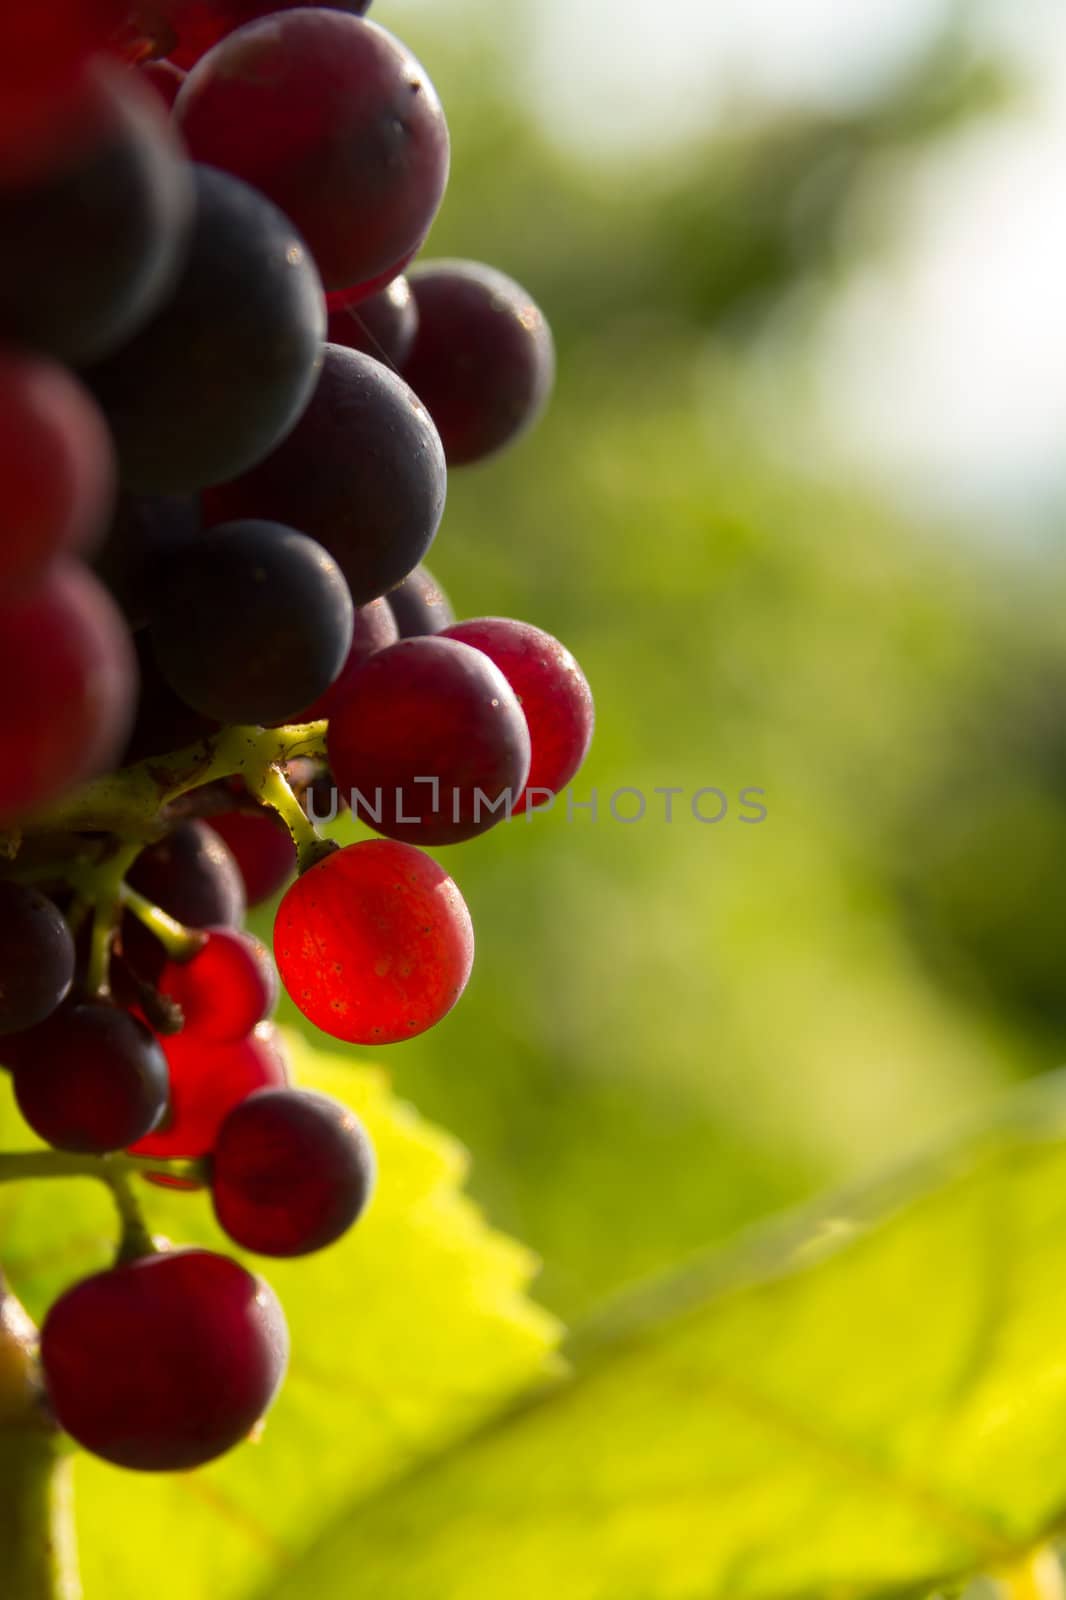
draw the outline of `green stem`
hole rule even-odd
[[[2,1565],[4,1600],[78,1600],[82,1590],[77,1575],[71,1487],[72,1459],[61,1454],[56,1435],[41,1428],[20,1428],[0,1429],[0,1561]]]
[[[116,1181],[124,1182],[131,1175],[157,1174],[203,1184],[209,1180],[207,1162],[196,1160],[171,1160],[127,1155],[95,1156],[52,1150],[29,1151],[0,1152],[0,1182],[45,1179],[91,1178],[115,1186]]]
[[[59,1435],[48,1419],[42,1400],[38,1363],[36,1329],[0,1277],[0,1567],[2,1592],[6,1600],[77,1600],[81,1590],[77,1577],[70,1488],[71,1460],[62,1453]]]
[[[131,1183],[129,1174],[116,1169],[110,1176],[110,1187],[119,1214],[121,1233],[116,1259],[116,1266],[157,1253],[157,1247],[149,1229]]]
[[[151,759],[100,778],[78,790],[54,808],[37,816],[25,829],[27,834],[112,832],[130,840],[150,843],[167,831],[166,807],[192,790],[228,777],[262,772],[268,766],[302,758],[323,758],[325,751],[325,721],[269,729],[235,726],[163,758]]]
[[[201,931],[187,928],[162,909],[145,898],[127,884],[123,884],[120,893],[120,900],[159,941],[172,959],[179,962],[189,961],[203,947],[207,936]]]
[[[86,984],[89,994],[106,998],[110,992],[109,972],[111,947],[119,913],[120,902],[125,876],[139,853],[140,844],[127,845],[116,851],[101,864],[73,872],[71,880],[81,896],[93,904],[93,921]]]
[[[296,846],[298,871],[303,873],[336,848],[334,843],[322,839],[304,812],[287,780],[276,766],[267,766],[259,772],[246,774],[246,781],[263,803],[275,810],[287,827]]]

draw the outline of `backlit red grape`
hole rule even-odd
[[[274,954],[288,995],[307,1018],[333,1037],[367,1045],[391,1043],[410,1038],[435,1025],[456,1003],[467,983],[473,962],[474,934],[468,911],[456,884],[434,860],[415,848],[388,839],[357,843],[328,856],[302,875],[288,890],[279,907],[274,928]]]

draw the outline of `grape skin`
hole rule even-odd
[[[352,644],[341,672],[322,696],[292,720],[300,722],[328,719],[346,699],[353,675],[366,660],[379,651],[397,642],[399,635],[392,611],[385,599],[378,599],[356,610]]]
[[[317,272],[297,231],[269,200],[227,174],[194,166],[196,209],[189,249],[173,292],[138,335],[85,375],[114,433],[123,486],[140,492],[181,495],[231,477],[264,458],[294,425],[316,385],[325,328],[325,308]]]
[[[55,903],[32,886],[0,881],[0,1034],[27,1030],[44,1021],[68,995],[74,976],[76,949],[67,924]]]
[[[97,361],[134,334],[154,312],[175,281],[191,224],[193,195],[190,170],[157,94],[116,63],[98,61],[79,92],[70,149],[56,167],[30,182],[0,186],[0,337],[75,364]]]
[[[530,736],[520,704],[500,670],[481,652],[449,638],[421,637],[402,641],[370,658],[352,677],[344,701],[334,709],[327,735],[327,756],[338,785],[357,816],[383,834],[421,844],[449,844],[474,837],[503,821],[526,784],[530,762]]]
[[[151,1132],[165,1114],[170,1084],[165,1056],[150,1031],[131,1014],[105,1002],[93,1000],[66,1005],[33,1030],[4,1040],[5,1053],[13,1068],[15,1095],[21,1114],[36,1133],[54,1147],[74,1152],[100,1154],[121,1149]]]
[[[142,1471],[179,1471],[199,1466],[237,1445],[261,1419],[279,1388],[288,1360],[288,1336],[281,1307],[268,1285],[234,1261],[206,1250],[189,1248],[146,1256],[79,1281],[53,1304],[41,1328],[41,1360],[50,1407],[60,1426],[87,1450],[119,1466]]]
[[[438,261],[414,269],[409,280],[418,310],[417,333],[402,373],[433,416],[450,466],[478,462],[510,445],[536,421],[545,406],[554,381],[555,363],[553,339],[543,314],[520,285],[496,269],[469,261]]]
[[[305,873],[289,888],[279,907],[274,928],[274,951],[282,981],[292,1001],[311,1022],[335,1038],[366,1045],[393,1043],[410,1038],[438,1023],[458,1000],[468,980],[473,962],[474,936],[469,914],[455,883],[433,859],[409,845],[389,840],[370,840],[336,851]]]
[[[249,24],[221,42],[193,68],[178,98],[174,114],[194,159],[233,173],[269,196],[292,220],[307,241],[328,291],[345,290],[395,276],[425,238],[445,190],[449,161],[448,131],[438,96],[421,66],[402,43],[377,25],[333,10],[292,10]]]
[[[206,930],[206,942],[187,962],[168,961],[157,984],[159,992],[177,1002],[183,1012],[185,1034],[218,1044],[241,1040],[272,1013],[278,997],[278,978],[267,949],[250,934],[223,927]]]
[[[192,1032],[175,1034],[161,1042],[170,1071],[170,1101],[167,1116],[158,1127],[131,1146],[132,1153],[161,1158],[197,1159],[210,1155],[226,1115],[250,1094],[262,1088],[288,1086],[291,1071],[280,1039],[273,1025],[264,1021],[243,1039],[221,1043],[206,1040]]]
[[[209,492],[203,501],[208,524],[240,518],[266,518],[284,523],[318,541],[338,561],[357,607],[382,596],[405,577],[425,555],[441,522],[446,494],[446,465],[440,441],[429,415],[406,383],[369,356],[327,343],[317,388],[299,423],[270,456],[250,472]]]
[[[256,813],[226,812],[211,817],[208,824],[232,853],[242,877],[248,906],[254,907],[269,899],[293,877],[296,867],[296,854],[291,835],[274,813],[264,809]]]
[[[149,63],[153,65],[175,63],[179,68],[190,69],[208,50],[233,31],[263,16],[312,4],[315,0],[148,0],[147,4],[135,6],[135,12],[142,37],[153,46],[155,54],[168,57],[168,63]],[[331,8],[361,16],[369,7],[370,0],[331,0]]]
[[[76,784],[106,769],[119,754],[132,724],[137,682],[136,662],[128,630],[108,592],[80,563],[57,561],[38,587],[0,603],[0,712],[11,757],[0,772],[0,827],[58,799]]]
[[[0,403],[5,424],[0,436],[0,477],[4,500],[4,536],[0,551],[0,593],[17,590],[40,578],[54,557],[84,552],[97,542],[113,505],[115,472],[114,452],[106,422],[88,391],[64,368],[46,358],[5,350],[0,351]]]
[[[529,727],[532,757],[526,788],[515,804],[516,810],[548,803],[574,777],[585,759],[594,731],[594,706],[588,682],[572,654],[553,636],[530,624],[506,618],[469,619],[447,627],[439,637],[461,641],[485,653],[499,668],[519,699]]]
[[[455,613],[447,594],[425,566],[419,565],[398,586],[388,593],[387,602],[396,621],[400,637],[405,638],[438,633],[456,621]]]
[[[347,1106],[314,1091],[287,1089],[257,1091],[229,1113],[220,1131],[212,1163],[212,1196],[216,1219],[230,1238],[243,1248],[274,1257],[295,1257],[318,1251],[340,1238],[364,1212],[376,1178],[373,1149],[360,1123]]]
[[[223,723],[275,725],[291,721],[306,704],[325,692],[342,670],[352,641],[354,617],[349,592],[336,562],[314,541],[280,524],[252,519],[221,525],[165,556],[160,563],[160,585],[150,619],[150,634],[160,669],[177,694],[196,710]]]
[[[329,311],[327,337],[329,341],[367,354],[395,371],[401,368],[409,353],[417,330],[417,308],[407,279],[400,274],[385,288],[356,304],[348,304]]]

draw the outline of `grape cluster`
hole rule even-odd
[[[10,758],[0,770],[0,1050],[24,1122],[75,1171],[92,1170],[114,1186],[124,1223],[116,1265],[74,1285],[51,1307],[41,1330],[42,1377],[57,1423],[85,1447],[124,1467],[162,1471],[200,1465],[244,1438],[267,1410],[287,1364],[285,1319],[267,1285],[235,1259],[151,1240],[132,1181],[209,1190],[218,1224],[238,1248],[263,1256],[292,1257],[330,1246],[361,1216],[374,1185],[374,1152],[346,1107],[296,1086],[271,1017],[281,982],[304,1015],[333,1038],[366,1045],[403,1041],[438,1023],[463,993],[473,962],[473,927],[456,883],[423,848],[469,839],[557,794],[576,773],[592,737],[593,703],[581,670],[559,641],[526,623],[491,617],[460,622],[423,562],[442,520],[448,467],[485,459],[535,421],[554,379],[550,330],[526,292],[499,272],[461,260],[414,265],[448,179],[449,141],[440,101],[419,62],[354,0],[327,9],[281,0],[60,0],[53,8],[17,7],[0,53],[0,480],[7,514],[0,554],[0,685]],[[376,836],[338,849],[314,824],[338,796]],[[240,926],[246,908],[282,891],[271,953]]]

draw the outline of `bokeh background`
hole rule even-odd
[[[1066,1036],[1066,581],[1060,534],[1066,500],[1066,32],[1058,0],[959,5],[908,0],[378,0],[373,16],[412,45],[440,89],[453,130],[453,181],[427,253],[485,259],[520,279],[544,307],[558,339],[559,381],[551,412],[533,435],[496,463],[453,473],[446,517],[430,562],[461,613],[519,615],[561,636],[583,663],[598,699],[598,737],[572,798],[600,806],[509,823],[481,841],[440,853],[469,900],[480,939],[474,979],[460,1007],[434,1033],[379,1054],[400,1093],[465,1141],[474,1156],[472,1186],[492,1217],[544,1257],[539,1296],[569,1319],[640,1275],[662,1269],[772,1211],[904,1157],[1020,1078],[1058,1065]],[[608,801],[621,788],[648,796],[643,821],[614,821]],[[696,822],[689,801],[703,787],[728,797],[721,822]],[[764,790],[765,822],[742,822],[740,791]],[[667,823],[662,788],[681,789]]]

